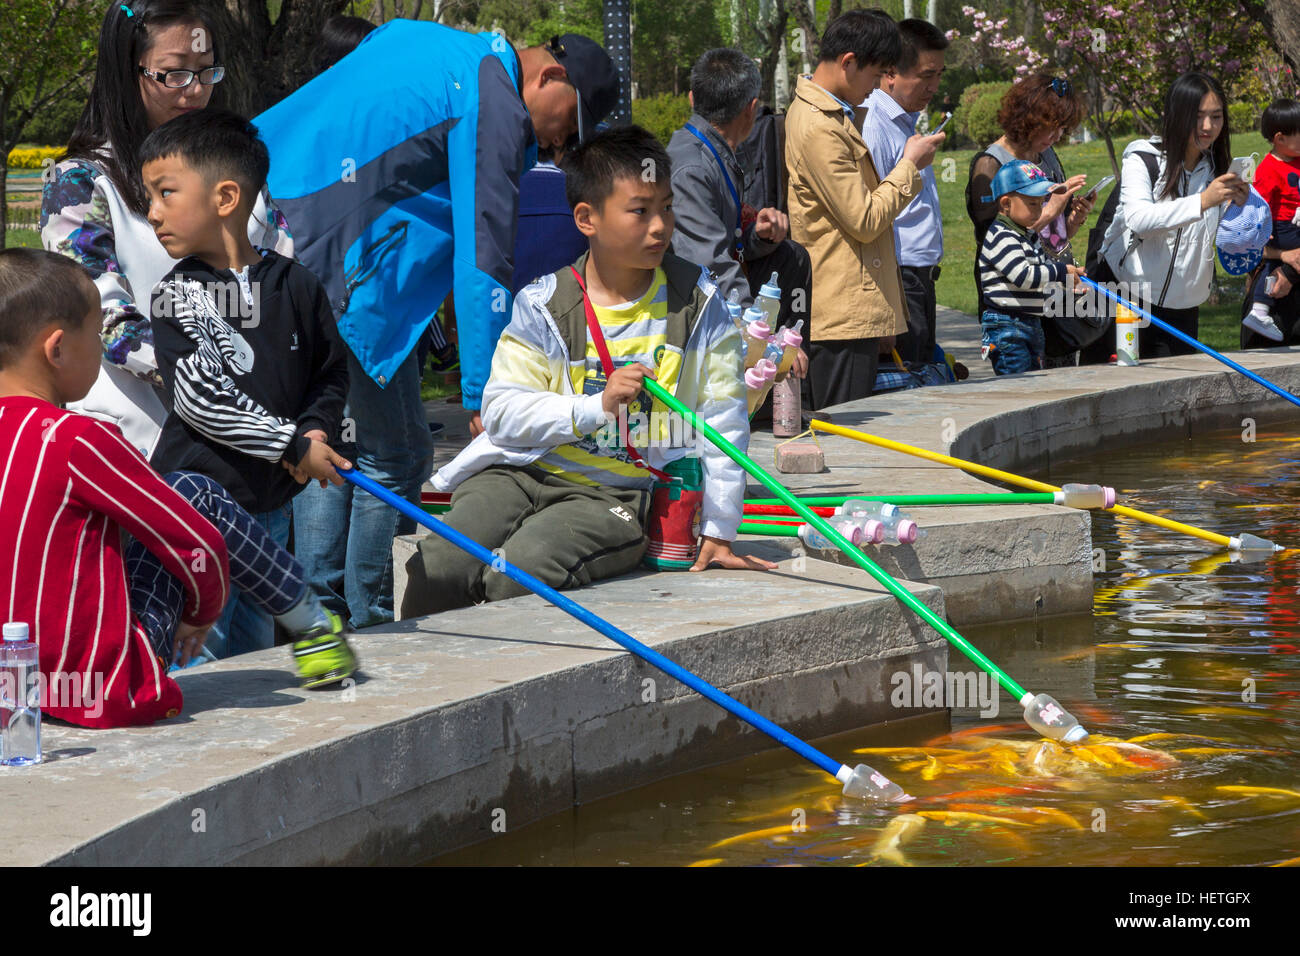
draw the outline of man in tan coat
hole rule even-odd
[[[882,180],[854,121],[853,105],[863,102],[901,55],[901,40],[895,23],[883,12],[855,10],[841,15],[828,26],[821,42],[820,62],[813,74],[800,77],[786,119],[786,159],[789,175],[788,198],[791,237],[808,251],[813,266],[808,385],[809,407],[818,409],[868,396],[875,382],[879,350],[891,348],[895,335],[906,331],[906,309],[894,246],[892,221],[923,188],[919,171],[929,165],[946,134],[909,137],[898,165]]]

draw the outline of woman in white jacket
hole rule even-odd
[[[1216,233],[1224,204],[1229,201],[1240,205],[1246,201],[1249,185],[1227,170],[1231,161],[1225,96],[1219,83],[1208,75],[1193,72],[1180,76],[1170,88],[1165,105],[1162,136],[1131,143],[1124,151],[1119,202],[1103,242],[1102,257],[1114,276],[1094,275],[1096,281],[1116,279],[1129,285],[1129,299],[1195,339],[1198,334],[1198,307],[1209,297],[1214,271]],[[1148,358],[1190,353],[1196,350],[1161,330],[1151,327],[1141,333],[1141,357]],[[1147,166],[1154,157],[1156,173],[1154,183]]]
[[[177,264],[164,250],[147,219],[148,207],[136,157],[138,147],[152,129],[180,115],[207,106],[215,85],[224,75],[213,34],[195,0],[132,0],[110,6],[101,27],[96,74],[89,101],[72,135],[66,158],[55,166],[45,185],[41,213],[42,241],[45,249],[69,256],[88,269],[101,295],[103,355],[100,375],[86,398],[70,407],[76,411],[118,425],[127,440],[146,457],[152,453],[165,417],[149,319],[149,301],[153,286]],[[293,243],[278,211],[268,213],[265,191],[257,200],[248,227],[252,242],[292,257]]]

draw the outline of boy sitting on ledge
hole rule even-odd
[[[633,570],[647,549],[644,531],[656,472],[691,454],[703,460],[702,544],[691,571],[716,564],[729,568],[772,569],[773,562],[735,555],[730,548],[742,516],[743,471],[702,437],[689,443],[642,387],[646,375],[656,380],[741,450],[749,437],[740,338],[706,272],[666,252],[674,226],[669,157],[655,137],[637,126],[598,134],[565,157],[567,197],[591,250],[574,265],[534,281],[516,296],[511,321],[497,345],[481,408],[485,431],[433,478],[438,491],[456,490],[445,522],[554,588],[572,588]],[[409,581],[400,614],[410,617],[529,593],[521,586],[431,533],[407,563]],[[649,413],[648,426],[626,439],[628,409]],[[605,344],[617,368],[606,378],[601,353]],[[599,328],[603,342],[594,341],[588,328]],[[596,326],[585,315],[590,302]]]

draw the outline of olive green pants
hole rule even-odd
[[[497,465],[466,479],[453,494],[450,510],[440,519],[481,545],[500,554],[505,561],[557,589],[574,588],[631,571],[638,565],[645,551],[644,527],[650,500],[650,490],[584,486],[553,476],[539,468]],[[406,566],[408,582],[400,610],[403,619],[526,594],[528,590],[432,532],[421,541]]]

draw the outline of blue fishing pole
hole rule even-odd
[[[615,626],[539,580],[505,561],[465,535],[388,490],[355,469],[338,469],[340,475],[500,573],[515,581],[752,726],[812,763],[844,784],[843,793],[848,796],[894,802],[912,800],[899,786],[865,764],[854,767],[839,763],[679,665],[639,642]]]
[[[1105,288],[1091,279],[1085,276],[1079,278],[1085,283],[1119,304],[1147,319],[1157,327],[1212,357],[1295,405],[1300,406],[1300,398],[1272,383],[1228,358],[1217,351]]]

